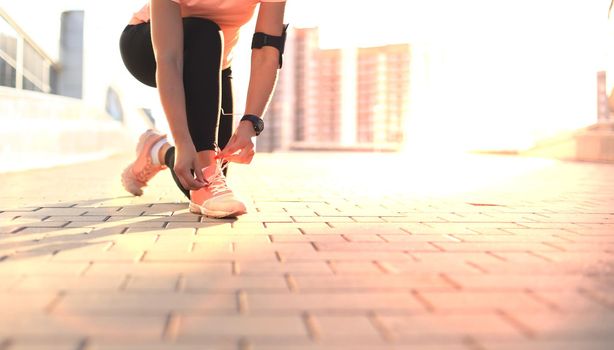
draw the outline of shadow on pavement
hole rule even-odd
[[[36,205],[7,210],[0,212],[0,261],[24,259],[47,256],[53,260],[71,257],[70,251],[76,249],[85,253],[91,249],[98,251],[110,251],[118,239],[128,241],[132,239],[140,242],[134,246],[142,249],[142,242],[154,243],[164,235],[177,234],[178,231],[169,229],[175,228],[187,235],[195,235],[197,228],[207,228],[232,224],[237,218],[212,219],[189,212],[185,203],[174,203],[170,202],[143,204],[120,204],[135,198],[131,196],[120,196],[82,201]],[[81,255],[80,259],[87,258]]]

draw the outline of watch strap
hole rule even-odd
[[[255,115],[251,114],[246,114],[241,118],[241,122],[246,120],[251,122],[253,126],[257,136],[262,132],[263,128],[264,121],[259,117]]]

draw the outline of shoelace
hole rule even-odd
[[[208,187],[210,191],[213,195],[223,192],[228,191],[228,188],[226,182],[225,176],[223,175],[223,171],[228,165],[228,163],[224,164],[220,166],[219,160],[216,165],[216,174],[210,182],[209,181]]]
[[[153,164],[149,163],[137,174],[135,174],[136,178],[140,181],[145,183],[151,178],[151,174],[156,170]]]

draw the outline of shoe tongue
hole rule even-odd
[[[206,182],[211,183],[219,173],[219,169],[220,168],[215,165],[211,165],[202,169],[203,175]]]

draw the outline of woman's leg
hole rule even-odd
[[[233,133],[233,114],[234,107],[232,83],[232,72],[230,67],[222,71],[222,80],[221,84],[222,88],[222,97],[221,101],[222,111],[220,111],[220,119],[218,131],[218,143],[220,150],[225,147]],[[227,176],[228,167],[224,167],[224,175]]]
[[[228,68],[222,71],[222,107],[223,111],[220,111],[220,121],[218,131],[218,140],[220,149],[223,149],[228,142],[232,134],[233,118],[232,114],[233,108],[233,97],[231,79],[231,69]],[[163,162],[171,169],[173,168],[175,156],[175,147],[170,147],[163,155]],[[177,184],[179,184],[181,190],[187,198],[190,198],[189,191],[181,187],[178,179],[174,171],[171,171],[173,178]],[[225,176],[227,175],[227,166],[223,171]]]
[[[142,24],[128,25],[124,30],[120,38],[120,51],[123,62],[130,73],[139,81],[151,87],[156,87],[156,63],[151,40],[150,23],[140,23]]]
[[[156,83],[155,75],[156,69],[156,64],[151,45],[149,24],[127,25],[120,38],[120,52],[125,65],[132,75],[140,81],[148,86],[155,87]],[[153,154],[158,150],[160,146],[166,144],[166,139],[164,135],[155,130],[148,130],[139,137],[137,148],[137,156],[135,160],[125,168],[121,175],[122,184],[126,190],[134,195],[139,196],[143,194],[143,189],[152,178],[165,167],[159,162],[159,156]]]
[[[183,77],[186,103],[186,111],[188,126],[193,142],[197,152],[208,151],[215,151],[216,139],[218,128],[221,98],[221,58],[223,46],[219,26],[210,20],[198,18],[184,18],[184,70]]]
[[[198,18],[184,18],[184,87],[186,99],[186,112],[189,131],[193,142],[201,160],[205,166],[210,164],[214,161],[216,138],[218,131],[222,84],[227,108],[232,109],[232,97],[230,85],[230,76],[222,83],[220,77],[220,70],[222,50],[222,41],[218,25],[209,20]],[[155,88],[156,84],[155,78],[156,66],[151,40],[150,23],[127,26],[120,40],[120,50],[125,64],[129,71],[140,81]],[[171,170],[174,179],[181,191],[189,197],[189,192],[182,187],[173,171],[174,157],[174,147],[165,156],[165,163]],[[230,136],[225,135],[232,131],[232,119],[225,116],[222,137],[226,143]]]

